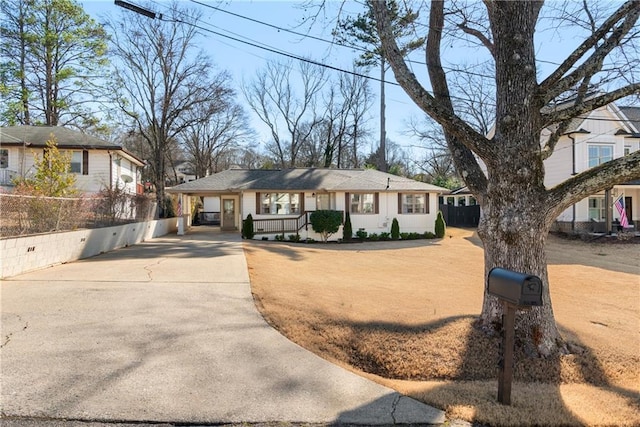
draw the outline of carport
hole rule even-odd
[[[201,188],[183,188],[188,186],[195,187],[197,180],[174,187],[170,187],[165,190],[168,193],[176,195],[178,200],[178,235],[184,235],[193,224],[194,199],[201,199],[203,205],[202,210],[198,212],[198,220],[200,225],[219,226],[222,231],[239,231],[241,222],[241,196],[240,192],[208,190]]]

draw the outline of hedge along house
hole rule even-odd
[[[278,170],[263,170],[231,169],[203,178],[166,189],[170,193],[178,195],[180,216],[178,234],[184,234],[192,224],[192,196],[202,197],[205,217],[215,218],[219,214],[221,230],[241,230],[242,221],[251,213],[254,223],[255,239],[267,238],[272,239],[279,235],[299,234],[303,239],[310,238],[320,240],[320,235],[313,232],[309,219],[310,213],[316,210],[333,210],[349,212],[353,231],[364,230],[368,233],[389,232],[393,218],[397,218],[401,232],[434,232],[439,195],[448,192],[447,189],[370,169],[339,169],[294,168]],[[334,240],[343,237],[340,230],[329,239]]]
[[[59,150],[69,154],[71,172],[76,175],[76,189],[85,194],[97,193],[105,188],[120,188],[130,194],[142,193],[141,174],[144,162],[120,146],[72,129],[56,126],[13,126],[0,128],[0,188],[10,192],[13,188],[15,178],[30,177],[35,171],[35,155],[42,157],[47,143],[54,136]]]

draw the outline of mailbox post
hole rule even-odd
[[[511,405],[511,387],[513,375],[513,360],[515,341],[515,314],[517,309],[525,309],[529,307],[542,305],[542,282],[539,277],[500,268],[493,268],[488,274],[488,292],[502,301],[504,307],[503,324],[502,359],[499,364],[498,391],[498,402],[507,405]]]

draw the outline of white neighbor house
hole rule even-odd
[[[640,149],[640,107],[621,107],[611,104],[591,112],[584,118],[574,119],[567,130],[557,143],[554,153],[545,162],[545,184],[549,189],[574,175],[585,171],[604,162],[618,158]],[[566,210],[558,217],[555,230],[574,232],[584,231],[599,232],[611,231],[611,222],[620,219],[617,210],[612,208],[612,204],[618,197],[623,196],[628,220],[637,231],[640,217],[640,181],[634,181],[615,186],[606,191],[591,195]]]
[[[179,222],[179,233],[185,233],[191,224],[191,199],[195,196],[203,198],[205,210],[219,208],[220,227],[224,230],[240,230],[242,222],[250,213],[254,221],[255,239],[266,237],[272,239],[277,235],[299,234],[303,239],[310,238],[319,240],[320,236],[313,232],[308,221],[308,213],[317,210],[326,209],[350,212],[350,217],[354,233],[360,229],[373,233],[389,232],[394,218],[398,220],[401,232],[434,232],[439,194],[448,193],[447,189],[370,169],[341,169],[294,168],[279,170],[263,170],[231,169],[167,189],[167,193],[178,194],[183,214]],[[330,237],[334,240],[342,237],[342,230]]]
[[[560,138],[552,155],[544,161],[545,173],[545,186],[550,189],[574,175],[585,171],[604,162],[618,158],[640,149],[640,107],[619,107],[611,104],[588,113],[586,117],[573,119],[567,130]],[[620,196],[624,197],[626,214],[632,229],[639,230],[638,223],[640,219],[640,180],[617,185],[610,189],[590,196],[575,204],[560,214],[552,230],[568,232],[604,232],[616,230],[612,223],[619,220],[619,214],[612,204]],[[475,204],[475,200],[466,187],[462,187],[445,196],[443,202],[456,206]],[[550,133],[550,129],[542,133],[542,145]]]
[[[142,192],[141,173],[144,162],[118,145],[67,128],[54,126],[14,126],[0,128],[0,186],[3,191],[11,191],[13,187],[13,179],[17,177],[28,177],[34,173],[34,154],[42,157],[46,143],[54,135],[59,151],[71,153],[71,172],[76,173],[76,188],[83,193],[96,193],[105,188],[115,188],[116,185],[127,193],[134,194]]]

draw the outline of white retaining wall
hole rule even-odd
[[[10,238],[0,240],[0,278],[5,278],[17,275],[33,270],[90,257],[116,249],[139,243],[146,240],[162,236],[177,231],[177,219],[173,218],[163,219],[95,229],[85,229],[81,230]]]

